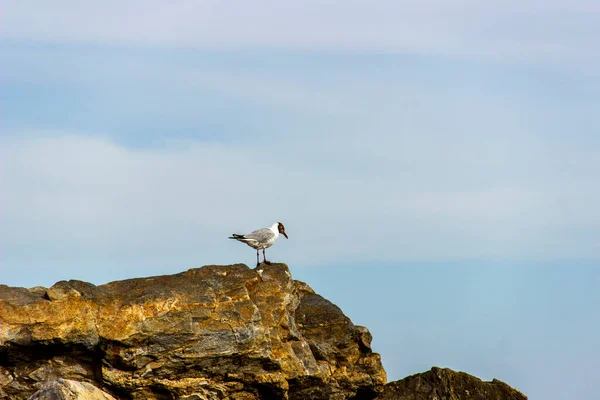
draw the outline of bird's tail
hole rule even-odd
[[[228,238],[231,239],[239,239],[243,238],[243,235],[235,234],[233,234],[233,235]]]

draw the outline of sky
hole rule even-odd
[[[600,32],[600,4],[590,1],[343,1],[155,1],[52,2],[0,0],[0,283],[16,286],[50,286],[58,280],[79,279],[99,284],[123,278],[175,273],[207,264],[255,263],[254,250],[225,238],[283,221],[290,239],[282,239],[266,253],[273,260],[288,263],[293,275],[339,306],[357,324],[370,328],[390,381],[437,366],[447,366],[485,379],[500,378],[534,399],[595,398],[591,385],[600,369],[600,185],[600,52],[595,50]]]

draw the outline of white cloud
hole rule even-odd
[[[179,0],[174,2],[150,1],[119,1],[109,0],[97,3],[83,3],[71,0],[59,0],[51,3],[3,0],[3,38],[95,43],[138,44],[142,45],[245,48],[252,47],[343,49],[358,51],[408,52],[482,58],[511,62],[523,60],[549,62],[584,67],[583,63],[598,63],[598,57],[590,51],[599,32],[598,6],[596,2],[579,0],[566,3],[562,1],[539,2],[493,1],[389,1],[295,1],[282,2],[270,1],[248,2]]]
[[[147,262],[178,269],[211,263],[253,262],[254,250],[225,239],[232,232],[253,229],[280,219],[289,227],[290,239],[270,250],[271,258],[295,264],[316,265],[369,261],[419,260],[457,258],[515,258],[519,259],[598,258],[600,250],[594,239],[600,229],[599,191],[582,183],[566,192],[561,176],[552,182],[540,170],[524,181],[519,181],[518,169],[527,168],[527,161],[514,158],[515,168],[495,169],[474,161],[489,181],[465,191],[445,189],[447,178],[456,183],[468,176],[471,166],[458,161],[472,150],[468,147],[451,162],[443,164],[444,174],[431,173],[443,168],[430,159],[413,162],[413,172],[408,174],[401,168],[382,174],[357,174],[352,163],[342,159],[332,168],[300,158],[288,160],[276,156],[278,148],[224,146],[177,142],[163,150],[129,150],[104,139],[69,134],[60,136],[2,139],[2,236],[4,266],[15,269],[32,257],[63,262],[53,267],[55,272],[85,260],[131,266],[130,275],[142,274]],[[581,154],[582,165],[600,167],[592,154]],[[338,143],[337,153],[351,151]],[[385,160],[378,167],[391,167]],[[527,188],[526,182],[540,182]]]

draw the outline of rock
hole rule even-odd
[[[461,372],[456,372],[450,369],[433,367],[430,371],[410,376],[387,384],[382,394],[378,396],[375,400],[527,400],[526,396],[505,383],[495,379],[490,382],[485,382],[471,375]]]
[[[103,397],[82,397],[85,390],[119,399],[275,399],[373,399],[383,390],[387,378],[379,356],[370,349],[371,336],[366,328],[355,326],[338,307],[315,293],[307,284],[293,280],[285,264],[260,265],[256,270],[238,264],[227,266],[206,266],[174,275],[124,280],[97,286],[81,281],[61,281],[49,288],[23,289],[0,285],[0,399],[53,398],[83,399]],[[60,397],[40,397],[44,393],[76,393],[55,395]]]
[[[90,384],[85,382],[79,382],[71,380],[59,379],[48,383],[41,389],[29,398],[29,400],[115,400],[115,398]]]
[[[291,395],[290,399],[300,399],[331,398],[335,395],[341,398],[348,398],[359,394],[363,397],[371,398],[377,395],[373,389],[378,387],[386,378],[379,355],[372,354],[370,344],[372,337],[366,328],[354,326],[338,307],[317,294],[305,294],[295,314],[296,324],[309,345],[316,363],[304,366],[311,372],[318,372],[332,369],[331,377],[336,382],[332,385],[316,385],[311,374],[300,376],[290,382]],[[353,379],[349,382],[345,376],[348,371],[352,371]],[[364,358],[363,353],[372,355]],[[328,339],[335,336],[335,342]],[[336,389],[333,393],[332,387]]]

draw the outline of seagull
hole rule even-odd
[[[263,249],[263,259],[265,264],[270,264],[270,262],[266,260],[265,249],[272,246],[278,238],[280,233],[284,235],[288,240],[288,235],[286,234],[284,225],[280,222],[276,222],[269,228],[265,228],[259,229],[247,234],[242,235],[238,234],[234,234],[228,239],[234,239],[244,243],[257,250],[257,266],[260,265],[259,260],[259,249]]]

